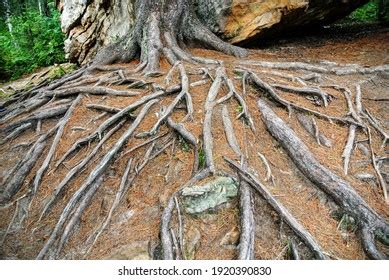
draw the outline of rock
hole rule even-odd
[[[149,260],[152,258],[149,256],[148,249],[148,241],[138,241],[125,246],[121,247],[108,257],[108,259],[117,260]]]
[[[121,224],[127,222],[130,218],[134,216],[135,212],[134,210],[129,210],[120,215],[118,223]]]
[[[185,235],[185,250],[185,256],[187,260],[192,260],[195,258],[195,254],[197,250],[200,245],[201,236],[200,231],[196,228],[192,226],[188,230]]]
[[[228,232],[226,234],[222,239],[220,243],[221,246],[236,245],[239,243],[240,232],[238,228],[238,227],[235,226]]]
[[[264,35],[277,33],[303,26],[312,26],[316,24],[325,24],[341,18],[348,14],[357,7],[367,2],[364,0],[354,1],[346,0],[342,1],[338,0],[321,1],[311,0],[273,0],[265,1],[253,0],[249,1],[233,0],[218,0],[214,2],[230,2],[227,13],[224,26],[219,26],[222,36],[227,39],[232,43],[251,43],[259,37]],[[207,0],[197,0],[203,2],[207,2]]]
[[[231,178],[227,177],[218,177],[218,178],[202,186],[191,186],[183,189],[181,193],[181,197],[183,202],[183,206],[185,211],[190,214],[198,214],[206,211],[211,210],[220,205],[227,202],[233,198],[237,196],[238,190],[238,186]]]

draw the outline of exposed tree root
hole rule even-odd
[[[327,147],[332,147],[332,143],[326,136],[321,133],[320,132],[316,123],[313,116],[310,120],[307,116],[303,114],[299,114],[298,113],[297,118],[300,123],[308,133],[314,137],[316,141],[319,145],[323,145]]]
[[[296,165],[306,177],[333,199],[341,208],[346,213],[354,217],[358,222],[359,227],[364,233],[362,238],[366,252],[373,258],[380,256],[380,259],[384,257],[375,247],[374,238],[366,239],[366,235],[373,236],[378,232],[382,232],[386,237],[389,233],[389,224],[379,216],[356,192],[349,184],[319,163],[301,140],[296,135],[270,108],[265,101],[260,99],[258,105],[268,130],[277,140],[287,152]]]
[[[59,199],[65,188],[72,179],[80,172],[97,153],[108,139],[117,131],[122,127],[125,121],[121,121],[121,122],[108,132],[101,140],[98,144],[87,157],[86,157],[78,164],[69,171],[61,182],[54,190],[54,192],[50,198],[45,205],[41,215],[40,219],[46,215],[47,215],[50,210],[55,202]]]
[[[260,121],[247,98],[260,96],[258,106],[266,127],[304,175],[328,196],[336,202],[342,211],[356,219],[364,249],[370,258],[381,259],[388,257],[375,245],[376,240],[388,246],[389,230],[388,223],[373,210],[349,184],[320,163],[292,130],[272,110],[265,97],[291,112],[298,111],[297,120],[319,145],[330,147],[334,145],[320,130],[316,121],[320,119],[349,127],[349,135],[343,154],[345,175],[349,173],[350,160],[354,147],[363,145],[368,152],[380,186],[387,200],[387,191],[383,163],[387,160],[375,150],[371,130],[376,130],[386,146],[388,135],[379,121],[364,107],[360,84],[356,86],[356,95],[341,85],[323,85],[322,80],[331,80],[331,75],[367,75],[389,71],[388,65],[373,67],[327,63],[239,61],[230,67],[240,76],[231,79],[222,61],[194,56],[185,49],[185,41],[197,41],[222,52],[240,57],[245,55],[246,51],[222,41],[208,30],[196,17],[191,2],[187,0],[169,0],[158,6],[151,1],[136,1],[137,23],[133,31],[117,43],[100,51],[93,62],[75,72],[49,84],[41,85],[24,92],[19,92],[10,100],[2,105],[5,109],[0,118],[1,148],[6,147],[12,141],[12,149],[26,152],[4,179],[0,194],[1,210],[15,208],[0,243],[6,243],[11,233],[21,226],[29,213],[30,224],[55,220],[55,224],[36,258],[60,258],[77,226],[82,226],[82,217],[104,185],[104,178],[108,178],[109,168],[120,161],[125,163],[109,209],[99,225],[94,228],[82,251],[84,257],[90,256],[98,241],[106,232],[123,200],[128,197],[130,188],[154,159],[172,146],[171,165],[175,151],[176,135],[181,143],[190,145],[193,158],[187,179],[178,175],[180,181],[167,182],[180,187],[171,191],[172,195],[165,204],[161,218],[159,239],[164,259],[185,259],[184,237],[187,223],[179,198],[182,189],[219,175],[231,177],[239,184],[239,201],[240,235],[236,255],[240,259],[255,259],[255,230],[253,194],[257,192],[265,199],[313,253],[316,259],[325,259],[329,256],[318,242],[263,184],[254,174],[264,174],[263,181],[274,183],[278,172],[271,169],[271,150],[260,153],[264,147],[247,139],[246,130],[260,143],[258,136],[266,131],[256,131]],[[91,102],[83,107],[102,113],[81,124],[73,124],[70,120],[81,103],[81,97],[90,94]],[[325,88],[342,93],[348,107],[344,115],[334,116],[328,113],[336,100]],[[282,257],[297,259],[305,258],[292,237],[278,251]],[[59,149],[69,124],[72,136],[83,133],[64,150]],[[128,62],[139,56],[140,64],[134,69],[108,65],[114,62]],[[64,174],[55,186],[47,187],[46,179],[55,174]],[[302,105],[289,100],[297,95],[303,95],[310,100]],[[13,143],[36,127],[38,133],[20,143]],[[160,64],[163,56],[172,66],[165,75]],[[214,134],[220,123],[224,126],[225,138]],[[197,108],[200,89],[203,94],[204,108]],[[258,161],[263,170],[255,173],[252,163]],[[132,103],[121,109],[120,102],[129,97]],[[221,157],[233,153],[240,162],[235,161]],[[221,142],[227,147],[225,154],[219,154]],[[58,118],[58,123],[48,129],[53,118]],[[32,209],[32,200],[43,209]],[[357,135],[366,134],[364,142],[357,139]],[[81,155],[79,161],[73,164],[71,159]],[[121,101],[110,103],[101,103],[107,99]],[[94,122],[99,123],[89,131],[89,126]],[[80,183],[76,180],[85,175],[85,179]],[[237,171],[238,177],[233,177],[233,171]],[[244,142],[241,137],[242,128],[244,132]],[[62,202],[65,206],[58,210]]]
[[[233,166],[233,168],[237,169],[245,181],[249,184],[258,192],[262,195],[265,199],[292,229],[307,245],[314,253],[318,259],[326,259],[326,258],[319,245],[309,233],[304,228],[288,211],[288,210],[277,201],[266,188],[266,187],[259,182],[255,177],[243,169],[237,164],[231,160],[227,158],[224,159]]]
[[[241,231],[239,245],[239,253],[238,258],[245,260],[254,259],[254,228],[255,226],[254,221],[251,191],[247,184],[244,180],[240,180],[239,189],[239,195],[240,197],[239,206],[241,214]],[[241,151],[237,141],[229,114],[228,110],[226,105],[224,105],[222,111],[222,116],[225,132],[229,145],[236,154],[240,157],[242,166],[246,166],[245,158]]]
[[[10,124],[3,129],[3,132],[10,132],[15,129],[23,125],[30,123],[36,124],[39,121],[46,119],[57,117],[65,114],[70,106],[71,105],[62,105],[55,107],[44,110],[42,110],[38,113],[33,114],[30,116],[26,118],[19,121],[14,122]]]
[[[65,97],[73,95],[78,94],[86,93],[94,95],[103,95],[124,96],[136,96],[140,94],[132,92],[126,91],[121,91],[103,87],[87,87],[83,86],[85,87],[72,87],[68,89],[59,90],[46,92],[45,95],[47,97]]]
[[[274,62],[254,61],[248,60],[246,61],[241,61],[240,64],[244,65],[248,65],[259,66],[265,68],[275,69],[282,70],[303,70],[323,74],[347,75],[358,74],[370,74],[382,72],[387,72],[389,69],[389,65],[385,65],[374,67],[366,68],[362,66],[358,65],[340,65],[332,63],[330,65],[320,64],[314,64],[299,62]]]
[[[88,200],[81,200],[87,192],[89,196],[93,196],[97,189],[99,184],[95,183],[102,175],[116,154],[121,150],[123,146],[148,112],[151,106],[155,104],[158,100],[151,100],[146,104],[130,127],[115,144],[94,169],[88,178],[72,197],[64,209],[58,222],[45,245],[37,257],[39,259],[43,259],[52,245],[56,240],[60,232],[74,208],[80,200],[84,201],[83,205],[87,204]],[[68,235],[74,225],[73,219],[68,224],[70,228],[68,228],[61,238],[61,243],[65,242]],[[79,206],[81,213],[85,206],[81,206],[82,202]],[[74,220],[80,217],[74,216]]]
[[[362,126],[362,124],[358,122],[348,118],[344,118],[329,116],[325,114],[323,114],[317,111],[297,105],[294,104],[280,97],[270,85],[260,79],[255,73],[251,72],[250,73],[250,77],[256,86],[263,90],[268,94],[276,101],[287,108],[290,112],[292,108],[293,109],[305,113],[309,113],[316,116],[327,120],[339,122],[340,123],[353,124],[357,126]]]

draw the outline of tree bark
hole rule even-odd
[[[10,5],[8,1],[9,0],[3,0],[3,4],[5,8],[5,19],[9,33],[13,36],[13,26],[11,20],[11,14]]]
[[[50,10],[48,6],[48,1],[46,0],[38,0],[39,10],[41,15],[48,17],[50,16]]]

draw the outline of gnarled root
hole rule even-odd
[[[331,171],[319,163],[307,147],[297,136],[292,129],[287,126],[271,109],[267,103],[262,99],[258,99],[258,106],[261,112],[265,124],[268,130],[287,152],[293,161],[300,170],[307,178],[336,202],[344,212],[353,217],[358,221],[358,225],[362,232],[362,238],[365,251],[371,258],[384,257],[382,253],[378,252],[372,244],[372,238],[379,230],[386,237],[389,233],[389,224],[381,218],[359,195],[349,184]]]
[[[163,54],[172,65],[180,60],[191,62],[210,63],[218,62],[192,56],[180,47],[185,40],[190,41],[195,41],[227,54],[242,57],[246,55],[247,51],[241,48],[228,44],[220,39],[201,23],[194,11],[191,1],[187,0],[173,0],[155,3],[154,1],[148,0],[144,1],[136,1],[135,8],[137,21],[132,33],[125,37],[119,42],[104,49],[98,53],[93,64],[88,68],[91,70],[96,69],[104,65],[111,64],[115,62],[128,62],[138,55],[140,49],[140,67],[136,70],[141,71],[148,76],[160,75],[160,59]]]

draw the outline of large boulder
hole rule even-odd
[[[329,23],[345,16],[361,5],[367,2],[367,0],[193,0],[195,8],[200,19],[215,33],[229,42],[242,45],[249,44],[255,44],[260,37],[265,35],[281,33],[291,29]],[[130,31],[135,21],[134,10],[134,0],[97,0],[93,1],[79,0],[60,0],[59,8],[62,12],[61,21],[62,29],[68,35],[65,44],[65,50],[69,58],[73,61],[83,63],[94,57],[98,48],[109,44],[122,37]]]

